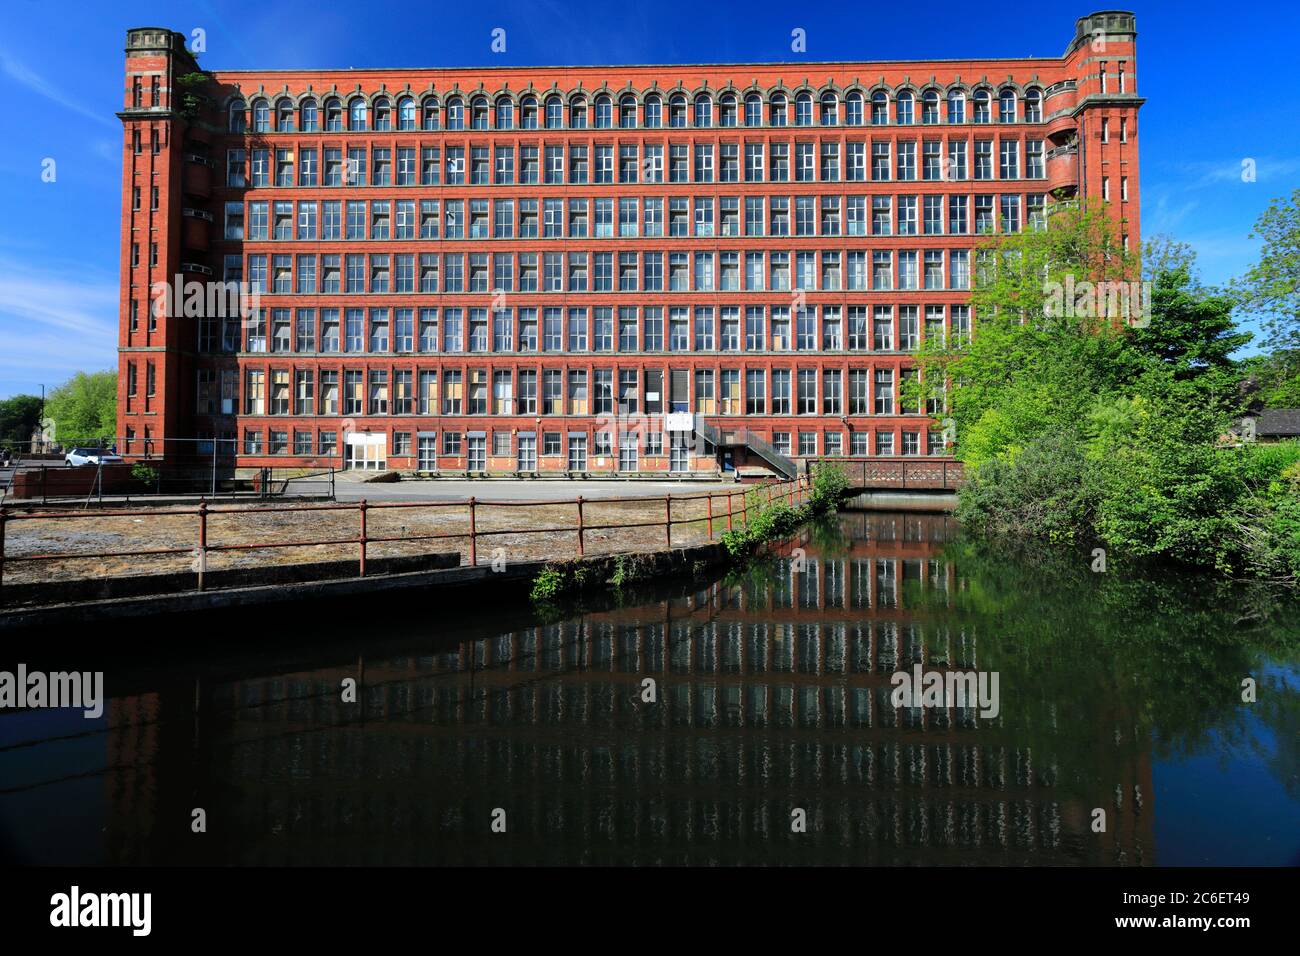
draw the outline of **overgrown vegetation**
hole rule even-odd
[[[148,489],[153,490],[157,488],[159,484],[160,473],[159,470],[142,462],[136,462],[131,469],[131,474],[133,478],[141,483]]]
[[[634,554],[620,554],[615,557],[613,572],[607,582],[611,586],[618,589],[648,580],[652,575],[650,564],[642,556]]]
[[[1136,266],[1119,245],[1109,218],[1098,207],[1068,207],[1050,218],[1045,229],[992,240],[977,254],[976,333],[970,342],[930,343],[920,354],[921,382],[954,382],[949,398],[958,455],[967,465],[968,483],[961,493],[958,518],[977,532],[1099,542],[1124,557],[1160,559],[1219,570],[1222,574],[1300,582],[1300,509],[1295,478],[1300,445],[1254,445],[1239,441],[1233,429],[1242,414],[1263,403],[1300,397],[1295,351],[1242,361],[1232,357],[1252,336],[1239,330],[1233,313],[1245,303],[1266,301],[1257,289],[1253,299],[1201,284],[1190,248],[1161,238],[1146,247],[1142,262],[1151,293],[1138,323],[1125,322],[1104,307],[1087,308],[1087,301],[1052,303],[1051,291],[1091,276],[1115,276]],[[1282,315],[1269,325],[1274,341],[1289,343],[1296,324],[1295,303],[1276,282],[1266,288]],[[1287,259],[1267,241],[1282,242],[1276,222],[1298,223],[1300,218],[1274,209],[1262,262]]]
[[[547,565],[535,577],[530,594],[531,599],[535,602],[546,602],[553,601],[560,597],[565,589],[566,577],[559,566]]]
[[[761,544],[788,536],[804,524],[819,516],[834,511],[843,499],[848,485],[844,471],[837,466],[825,466],[814,474],[809,494],[805,502],[795,508],[785,501],[765,502],[763,490],[757,489],[746,495],[746,513],[749,519],[743,526],[725,531],[721,541],[734,561],[751,555]]]
[[[595,568],[577,561],[563,561],[548,564],[535,576],[529,596],[535,604],[544,605],[552,604],[572,594],[579,592],[595,583],[597,573]]]
[[[762,543],[787,537],[805,523],[834,511],[843,499],[848,486],[847,478],[839,467],[831,466],[819,470],[814,476],[807,500],[797,508],[782,501],[766,504],[767,487],[757,487],[745,496],[750,519],[747,525],[722,533],[722,542],[731,558],[740,561],[752,554]],[[530,595],[534,605],[543,616],[558,614],[558,603],[600,583],[617,592],[654,580],[660,566],[646,555],[632,553],[613,556],[610,572],[603,582],[598,581],[600,573],[595,565],[581,561],[552,562],[543,567],[533,579]],[[706,562],[693,560],[688,568],[697,578],[707,570]]]
[[[211,92],[215,82],[213,75],[206,71],[201,70],[184,74],[176,78],[179,91],[178,112],[189,121],[205,114],[215,102]]]

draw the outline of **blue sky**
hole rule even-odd
[[[757,2],[676,6],[632,0],[599,3],[539,0],[461,5],[371,0],[363,4],[325,2],[55,2],[51,0],[7,0],[0,44],[0,93],[10,112],[9,134],[0,145],[0,397],[52,387],[76,371],[115,368],[121,127],[114,113],[120,106],[126,28],[162,25],[189,34],[197,27],[207,31],[203,64],[211,69],[905,59],[1060,55],[1073,35],[1073,19],[1105,5],[1008,1],[977,14],[978,5],[934,0],[919,4],[884,4]],[[1245,270],[1257,251],[1246,235],[1267,203],[1300,187],[1300,134],[1289,93],[1300,6],[1289,3],[1252,4],[1230,19],[1221,5],[1189,1],[1126,4],[1138,14],[1138,91],[1149,99],[1141,114],[1141,194],[1143,234],[1168,233],[1196,247],[1206,280],[1219,283]],[[790,52],[793,29],[806,30],[807,53]],[[506,53],[490,51],[491,31],[506,29]],[[1256,161],[1257,181],[1241,182],[1242,160]],[[56,181],[42,182],[42,162],[56,160]]]

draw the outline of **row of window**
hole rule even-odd
[[[1021,194],[879,194],[869,195],[773,196],[615,197],[526,200],[302,200],[227,202],[222,235],[228,241],[275,242],[501,239],[579,239],[886,236],[987,234],[996,230],[995,214],[1000,208],[1002,232],[1020,231],[1023,210],[1031,227],[1043,224],[1048,198],[1042,193]],[[1127,201],[1127,177],[1121,179],[1121,196]]]
[[[461,309],[334,309],[258,310],[247,319],[201,317],[198,322],[198,350],[205,353],[388,354],[396,352],[429,354],[559,352],[579,353],[852,351],[911,352],[925,340],[941,339],[951,332],[959,344],[970,339],[972,309],[967,305],[877,305],[868,306],[740,307],[606,307],[586,308]]]
[[[670,371],[668,397],[665,402],[663,368],[489,368],[392,369],[382,367],[323,369],[243,368],[243,400],[236,408],[237,369],[199,369],[196,411],[204,415],[231,414],[285,416],[345,415],[540,416],[658,416],[665,410],[724,416],[757,415],[890,416],[899,414],[936,415],[944,411],[944,390],[936,387],[924,401],[904,402],[898,388],[918,374],[915,369],[871,368],[703,368]],[[654,418],[632,423],[642,429],[654,426]]]
[[[455,130],[687,128],[839,125],[938,124],[943,106],[943,119],[950,124],[993,122],[995,108],[998,123],[1042,122],[1043,91],[1031,86],[1022,94],[1009,85],[1000,90],[952,88],[944,94],[932,87],[919,93],[903,88],[892,96],[881,89],[868,95],[854,89],[843,96],[829,89],[816,98],[807,90],[790,97],[785,92],[736,94],[647,94],[643,99],[629,92],[616,97],[602,92],[589,100],[587,94],[514,97],[510,94],[463,96],[400,96],[395,102],[385,95],[338,97],[269,100],[259,96],[250,105],[238,98],[227,105],[230,132],[317,132],[322,131]]]
[[[963,249],[896,250],[833,250],[784,252],[720,252],[522,253],[468,254],[459,253],[353,254],[249,255],[247,280],[250,291],[280,295],[463,294],[744,292],[817,292],[970,289],[971,251]],[[233,282],[244,279],[237,260],[227,264],[226,279]],[[982,271],[991,261],[985,250],[975,260]]]
[[[687,471],[689,466],[689,446],[670,440],[666,452],[662,434],[621,434],[616,441],[607,431],[590,435],[544,431],[539,444],[536,434],[513,434],[507,431],[493,431],[490,447],[487,434],[454,432],[391,432],[385,456],[417,458],[417,471],[438,471],[440,458],[464,459],[466,471],[487,471],[487,456],[514,458],[516,471],[530,472],[538,470],[538,456],[563,459],[568,472],[587,472],[591,457],[613,458],[617,450],[619,472],[640,471],[641,457],[669,456],[670,471]],[[289,430],[244,428],[242,450],[244,455],[340,456],[337,430],[322,430],[316,433],[300,429]],[[873,436],[876,456],[918,456],[947,454],[942,433],[934,430],[849,431],[847,453],[852,456],[867,457]],[[845,455],[846,446],[843,431],[772,432],[772,445],[782,454],[804,457]],[[355,454],[349,464],[364,468],[362,456]],[[386,466],[379,457],[370,459],[378,469]]]
[[[714,143],[547,144],[542,146],[375,146],[229,149],[226,154],[226,184],[228,188],[264,187],[291,188],[381,186],[546,185],[778,182],[846,182],[1013,180],[1046,176],[1044,140],[1032,138],[1005,137],[984,139],[906,140]]]

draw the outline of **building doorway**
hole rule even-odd
[[[673,473],[682,473],[688,471],[689,465],[689,434],[673,432],[670,438],[669,470]]]
[[[486,436],[477,435],[467,437],[467,462],[466,471],[472,473],[481,473],[486,471]]]
[[[639,468],[639,457],[638,434],[634,432],[625,432],[620,434],[619,449],[619,461],[618,468],[619,472],[637,472]]]
[[[345,435],[344,452],[344,469],[351,469],[381,471],[386,469],[386,456],[385,451],[386,435],[382,433],[349,432]]]

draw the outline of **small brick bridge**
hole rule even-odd
[[[896,490],[901,491],[944,491],[955,492],[964,483],[964,470],[961,462],[950,459],[860,458],[859,457],[809,459],[808,472],[813,475],[822,467],[838,467],[845,473],[851,491]]]

